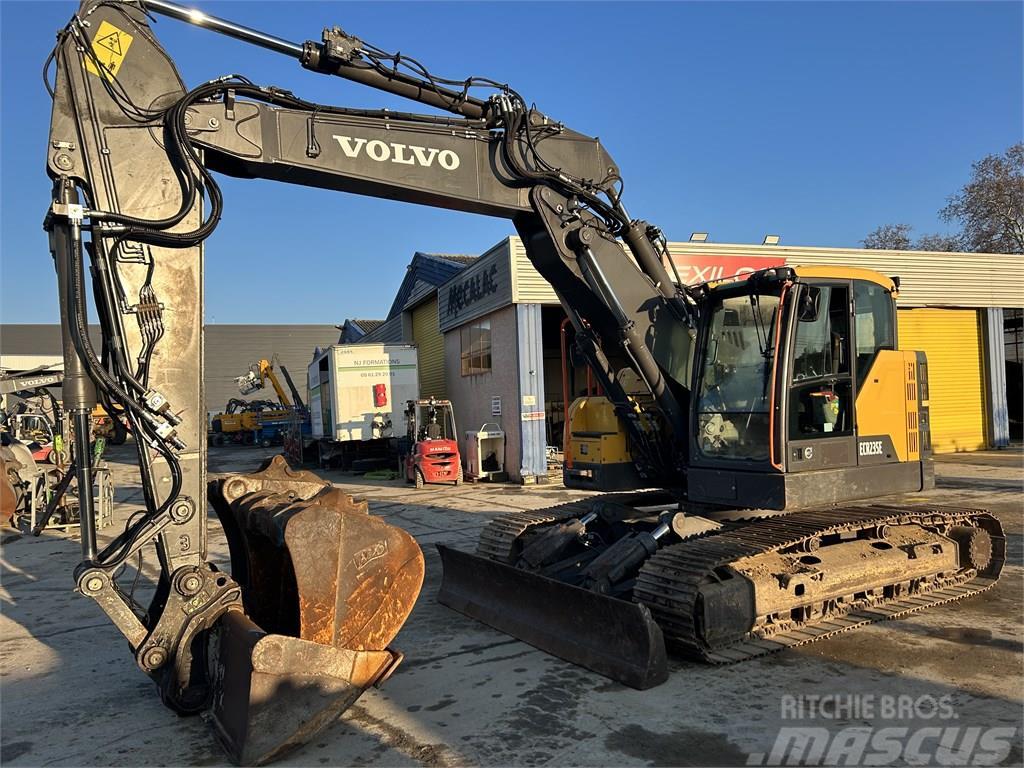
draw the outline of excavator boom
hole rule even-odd
[[[46,163],[54,191],[46,222],[57,272],[65,362],[64,401],[84,440],[88,415],[99,396],[122,410],[136,440],[146,508],[120,536],[99,548],[87,499],[82,502],[82,561],[75,572],[79,590],[96,601],[127,639],[139,667],[155,681],[166,704],[181,713],[209,711],[231,756],[242,763],[269,761],[306,739],[351,703],[366,686],[384,680],[402,656],[388,646],[408,615],[423,580],[423,556],[409,535],[376,519],[344,495],[276,462],[255,474],[212,481],[208,493],[228,536],[232,558],[231,576],[212,567],[207,550],[205,418],[203,404],[203,244],[227,209],[212,172],[292,183],[510,218],[523,238],[530,257],[565,300],[586,357],[633,433],[649,477],[671,477],[677,464],[670,441],[658,435],[619,383],[623,370],[630,369],[650,386],[654,407],[674,429],[683,430],[685,390],[655,358],[687,355],[691,301],[666,275],[658,230],[628,217],[618,196],[618,169],[598,142],[532,109],[513,89],[483,78],[467,78],[456,88],[337,28],[326,29],[321,40],[296,44],[163,1],[86,0],[60,35],[53,56],[53,105]],[[188,89],[148,24],[153,12],[210,28],[296,59],[309,70],[350,79],[452,114],[447,116],[351,109],[309,102],[287,92],[228,75]],[[116,581],[122,564],[155,547],[162,570],[151,605],[137,606]],[[86,256],[104,347],[94,350],[87,333]],[[80,487],[90,487],[87,443],[74,446]]]

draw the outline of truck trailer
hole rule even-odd
[[[320,467],[367,468],[383,465],[392,466],[398,454],[398,440],[406,435],[406,403],[419,397],[416,347],[410,344],[371,344],[335,345],[316,352],[308,370],[309,403],[311,418],[311,436],[316,445],[316,453]]]

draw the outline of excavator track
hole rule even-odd
[[[628,504],[639,507],[655,503],[664,499],[664,492],[653,491],[637,493],[605,494],[538,510],[508,513],[495,518],[482,530],[476,555],[503,563],[514,562],[518,541],[527,531],[550,524],[582,516],[589,512],[594,501]]]
[[[716,664],[732,663],[816,641],[875,622],[894,618],[983,592],[995,584],[1005,560],[1005,537],[997,519],[980,509],[940,507],[898,507],[877,505],[795,513],[779,517],[766,518],[698,540],[686,541],[666,547],[651,557],[640,570],[633,599],[649,608],[671,649]],[[982,529],[991,538],[991,557],[981,570],[969,567],[931,585],[902,592],[899,584],[878,585],[884,594],[847,602],[831,602],[827,609],[806,622],[789,620],[775,632],[765,625],[721,646],[707,640],[708,627],[702,626],[701,587],[719,579],[715,571],[766,553],[793,550],[813,551],[809,543],[828,535],[855,536],[858,530],[899,525],[917,525],[931,529],[947,529],[954,526]]]
[[[517,512],[505,514],[491,521],[482,531],[477,548],[477,555],[504,563],[511,561],[518,538],[532,528],[568,519],[585,514],[585,506],[580,503],[569,503],[547,509],[530,512]]]
[[[633,603],[644,612],[633,619],[643,625],[645,635],[654,638],[652,624],[664,635],[664,644],[676,652],[714,664],[733,663],[831,637],[842,632],[978,594],[995,585],[1005,560],[1005,537],[998,519],[981,509],[953,507],[869,505],[807,511],[730,521],[723,530],[706,532],[660,550],[641,567],[633,592]],[[748,612],[736,614],[732,633],[704,625],[708,588],[735,569],[750,578],[761,559],[775,555],[793,560],[813,555],[825,539],[827,552],[833,543],[887,541],[881,531],[890,529],[894,548],[931,547],[938,541],[948,542],[952,531],[968,537],[969,565],[910,575],[897,569],[896,576],[834,599],[807,602],[808,608],[767,617]],[[588,513],[596,500],[640,507],[664,503],[664,494],[649,492],[600,495],[542,510],[510,513],[496,518],[482,532],[476,556],[508,567],[516,562],[523,541],[531,531]],[[518,570],[523,583],[512,582],[500,595],[479,596],[477,609],[462,611],[520,637],[522,627],[532,627],[537,618],[518,620],[515,631],[501,625],[517,593],[554,591],[558,582]],[[589,593],[565,585],[558,600],[590,600]],[[479,578],[471,577],[472,564],[467,562],[461,579],[472,593],[481,590]],[[556,654],[595,669],[588,655],[562,649]],[[775,580],[787,574],[764,569],[765,579],[760,586],[779,588]],[[605,619],[597,605],[586,608],[595,615],[594,626],[605,626]],[[636,661],[622,668],[649,670],[654,666]],[[483,617],[484,606],[496,601],[495,616]],[[922,543],[908,544],[897,533],[902,530]],[[610,612],[623,601],[602,597]],[[642,687],[661,677],[660,673],[646,673]],[[500,581],[507,572],[498,570],[488,578]],[[644,649],[636,651],[635,659],[644,659]],[[974,532],[984,540],[978,546]]]

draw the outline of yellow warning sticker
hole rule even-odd
[[[100,68],[108,79],[117,75],[134,37],[105,20],[100,25],[92,42],[91,47],[95,60],[91,57],[86,58],[86,67],[89,72],[100,77]]]

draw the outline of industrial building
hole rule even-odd
[[[532,266],[518,237],[507,237],[477,258],[416,253],[385,323],[359,340],[418,344],[422,394],[452,399],[462,433],[489,422],[498,424],[506,435],[505,466],[512,480],[530,482],[547,476],[546,447],[560,446],[565,407],[561,381],[560,327],[565,316],[552,289]],[[1020,402],[1011,402],[1008,391],[1018,399],[1020,367],[1011,365],[1020,353],[1020,312],[1024,304],[1024,256],[1009,254],[973,254],[729,244],[694,241],[668,243],[680,279],[688,284],[725,279],[766,267],[781,265],[843,265],[869,268],[900,278],[898,329],[900,347],[925,351],[929,364],[933,448],[937,452],[969,451],[1008,444],[1013,416],[1015,430],[1019,430]]]
[[[561,447],[566,405],[562,387],[561,329],[565,315],[550,285],[534,269],[518,236],[505,238],[481,255],[415,253],[384,320],[347,319],[342,325],[209,325],[206,336],[206,403],[214,411],[238,394],[233,381],[260,357],[274,357],[288,369],[300,391],[306,391],[306,367],[315,349],[338,343],[411,343],[418,347],[420,395],[452,399],[462,439],[467,431],[496,423],[505,434],[505,468],[511,480],[529,483],[547,477],[547,446]],[[928,357],[933,449],[937,452],[959,452],[1006,445],[1011,437],[1021,437],[1021,317],[1024,312],[1024,256],[1008,254],[969,254],[733,244],[694,241],[668,243],[679,278],[686,283],[725,279],[774,265],[844,265],[870,268],[900,278],[898,333],[901,348],[924,350]],[[60,333],[58,325],[0,325],[1,366],[10,369],[24,369],[60,361]]]
[[[248,371],[250,365],[262,358],[276,358],[278,366],[286,367],[300,393],[307,392],[307,366],[315,348],[337,343],[340,331],[333,325],[210,324],[205,327],[205,398],[207,411],[216,412],[222,410],[229,399],[241,397],[234,380]],[[0,324],[0,368],[7,370],[27,370],[44,365],[63,365],[60,326],[56,324]],[[90,331],[94,347],[100,349],[99,326],[92,326]],[[257,392],[247,399],[267,398],[267,393]]]

